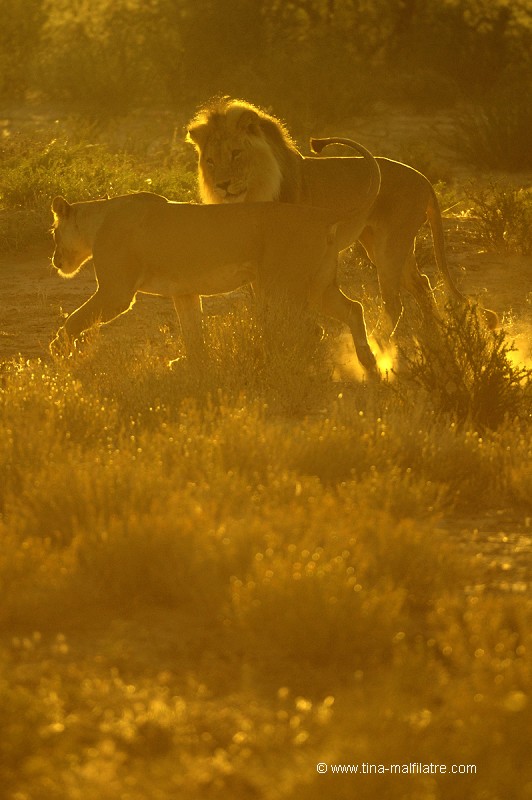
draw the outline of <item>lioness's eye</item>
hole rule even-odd
[[[211,158],[207,158],[206,160],[206,164],[211,168],[214,168],[214,160]]]
[[[243,150],[238,149],[236,149],[232,151],[232,159],[235,160],[241,155],[242,151]]]

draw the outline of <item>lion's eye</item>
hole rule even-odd
[[[242,150],[240,149],[236,149],[232,151],[232,160],[235,160],[239,158],[242,152]]]
[[[206,161],[207,166],[211,167],[209,168],[214,168],[215,164],[214,165],[214,160],[211,158],[207,158]]]

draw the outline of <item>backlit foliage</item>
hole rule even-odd
[[[4,363],[0,392],[0,575],[2,638],[0,648],[0,774],[6,797],[73,798],[168,797],[177,792],[191,798],[294,797],[352,797],[354,778],[316,775],[317,761],[476,763],[477,776],[445,782],[446,797],[496,798],[520,795],[529,773],[530,607],[518,581],[530,573],[513,570],[515,586],[505,586],[504,565],[479,559],[472,536],[450,533],[447,521],[457,512],[475,516],[506,507],[525,510],[530,494],[530,428],[513,421],[484,436],[434,414],[434,406],[403,388],[354,386],[343,394],[319,373],[320,352],[300,361],[299,380],[279,381],[282,360],[271,366],[272,352],[247,365],[250,352],[263,348],[260,332],[244,310],[240,326],[231,318],[208,321],[214,367],[200,376],[183,364],[169,371],[165,344],[132,352],[128,345],[93,339],[74,359]],[[431,798],[442,784],[384,776],[377,786],[356,780],[359,797]]]

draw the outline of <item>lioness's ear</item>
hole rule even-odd
[[[260,120],[259,116],[253,109],[245,109],[240,115],[236,124],[237,130],[244,131],[251,133],[257,132],[257,127]]]
[[[56,196],[52,202],[51,209],[54,214],[58,217],[66,217],[70,214],[71,206],[62,196]]]
[[[205,123],[199,123],[192,125],[187,129],[186,142],[190,143],[198,150],[203,149],[206,141],[208,130],[208,125]]]

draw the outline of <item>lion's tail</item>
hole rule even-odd
[[[447,287],[453,296],[461,303],[468,303],[468,298],[458,290],[455,284],[450,273],[445,252],[445,248],[442,219],[439,204],[437,198],[433,189],[431,189],[427,210],[427,217],[431,230],[434,248],[435,257],[438,268],[444,280]],[[481,309],[487,324],[490,329],[495,329],[499,323],[499,319],[497,313],[491,309]]]

